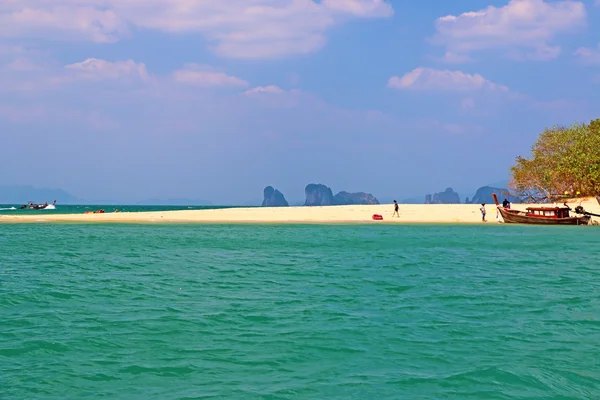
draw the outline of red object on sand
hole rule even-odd
[[[383,216],[379,214],[374,214],[372,217],[373,220],[383,220]]]

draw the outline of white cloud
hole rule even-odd
[[[578,56],[583,63],[593,65],[600,65],[600,42],[596,48],[590,48],[582,47],[575,51],[574,55]]]
[[[219,87],[246,88],[250,84],[242,79],[217,70],[209,66],[194,64],[187,64],[170,74],[158,75],[150,73],[144,63],[140,63],[130,59],[112,61],[95,58],[90,58],[83,61],[65,65],[58,65],[55,60],[40,62],[35,58],[19,58],[9,63],[4,64],[0,63],[0,71],[5,72],[0,75],[0,92],[20,92],[41,93],[49,90],[53,91],[72,84],[85,82],[90,84],[99,83],[103,85],[127,85],[148,95],[158,97],[176,95],[181,96],[189,92],[197,92],[198,88],[209,89]],[[274,91],[275,86],[267,86],[261,89],[270,92]],[[186,91],[186,87],[193,90]]]
[[[394,11],[391,5],[382,0],[374,0],[370,1],[358,0],[323,0],[321,4],[332,10],[353,15],[359,17],[388,17],[394,14]]]
[[[138,80],[147,81],[150,77],[147,71],[145,64],[136,62],[132,60],[120,61],[112,62],[94,58],[90,58],[83,61],[65,66],[66,69],[74,72],[76,77],[83,79],[98,80]]]
[[[585,5],[579,1],[566,0],[550,2],[543,0],[510,0],[506,6],[497,8],[493,6],[474,12],[466,12],[458,16],[450,15],[438,18],[435,25],[437,32],[433,39],[433,43],[445,46],[448,61],[459,60],[471,53],[478,51],[492,49],[501,49],[506,51],[513,57],[542,60],[555,58],[559,55],[561,50],[559,46],[553,43],[553,39],[559,34],[573,31],[585,25],[586,21],[586,12]],[[524,52],[524,56],[518,54]]]
[[[244,92],[244,94],[248,95],[265,94],[281,94],[286,92],[282,89],[278,87],[273,85],[268,85],[270,86],[259,86],[251,89]]]
[[[127,22],[112,10],[99,7],[86,6],[84,1],[76,1],[59,0],[55,2],[23,0],[16,1],[12,0],[2,6],[3,10],[0,13],[0,37],[11,37],[15,38],[30,37],[49,37],[72,40],[91,40],[98,43],[113,42],[128,34]],[[98,6],[102,3],[98,1]]]
[[[395,76],[390,78],[388,82],[388,87],[401,90],[407,90],[456,91],[475,91],[479,90],[498,91],[508,91],[507,87],[495,83],[486,79],[478,74],[468,74],[461,71],[441,70],[419,67],[405,74],[401,77]]]
[[[247,86],[249,83],[237,77],[228,75],[222,72],[215,71],[208,67],[195,64],[188,64],[182,69],[178,70],[173,73],[173,80],[180,84],[185,84],[195,86],[204,86],[208,87],[225,86],[235,86],[240,87]]]
[[[392,6],[384,0],[325,0],[321,2],[310,0],[207,0],[199,1],[175,0],[4,0],[0,17],[0,37],[42,37],[48,39],[71,40],[86,40],[96,42],[112,42],[128,36],[137,30],[143,29],[156,30],[169,33],[199,33],[208,39],[216,53],[223,56],[237,58],[263,58],[278,57],[290,54],[302,54],[315,51],[324,45],[326,30],[351,18],[378,18],[393,16]]]

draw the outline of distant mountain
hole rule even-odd
[[[137,205],[154,205],[177,206],[209,206],[214,205],[210,202],[205,200],[192,199],[182,198],[173,198],[165,199],[154,198],[146,200],[137,203]]]
[[[61,189],[36,188],[36,187],[24,185],[0,185],[0,204],[24,204],[29,201],[40,203],[46,202],[50,203],[56,200],[58,204],[81,204],[82,200],[71,194]]]
[[[513,195],[510,195],[508,189],[504,188],[485,186],[478,189],[476,193],[471,199],[467,198],[465,202],[467,204],[475,204],[488,203],[492,204],[494,201],[492,195],[495,192],[499,198],[499,202],[501,202],[506,198],[512,203],[522,203],[523,200]]]
[[[460,204],[460,195],[454,191],[450,186],[445,191],[432,194],[427,194],[425,198],[425,204]]]

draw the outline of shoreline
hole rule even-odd
[[[400,204],[400,217],[392,217],[393,204],[374,205],[323,206],[309,207],[305,206],[289,207],[245,207],[191,210],[120,212],[109,212],[101,214],[50,214],[14,215],[4,214],[0,215],[0,224],[14,223],[114,223],[175,224],[179,223],[194,224],[339,224],[347,225],[364,224],[382,224],[386,225],[405,224],[497,224],[495,204],[486,204],[487,222],[482,222],[478,204]],[[589,212],[600,214],[600,205],[594,197],[569,201],[567,203],[572,208],[580,204]],[[521,210],[534,205],[530,204],[512,204],[511,208]],[[372,214],[381,214],[384,219],[380,221],[372,220]],[[600,218],[594,216],[591,221],[600,222]]]

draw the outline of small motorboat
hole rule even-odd
[[[24,209],[38,210],[42,210],[51,205],[47,203],[47,202],[43,204],[37,204],[30,201],[30,202],[19,207],[19,209],[23,210]],[[56,205],[56,200],[51,204],[54,206]]]

